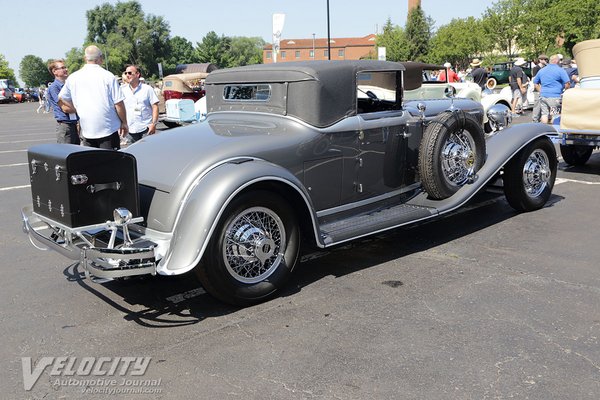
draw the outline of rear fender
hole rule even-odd
[[[254,185],[270,182],[275,182],[286,185],[296,192],[307,209],[311,218],[311,222],[316,238],[316,217],[309,195],[300,181],[289,171],[274,164],[261,160],[248,158],[223,164],[212,170],[199,180],[196,186],[186,198],[174,229],[170,245],[168,250],[157,266],[158,273],[165,275],[183,274],[196,266],[202,257],[219,220],[227,206],[236,195]]]

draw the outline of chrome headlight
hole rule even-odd
[[[500,104],[496,104],[487,111],[487,115],[490,127],[492,132],[496,132],[506,128],[512,123],[512,115],[510,109],[506,105]]]

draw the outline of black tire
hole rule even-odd
[[[454,111],[441,113],[436,119],[429,123],[424,133],[420,146],[418,167],[422,184],[431,199],[445,199],[457,192],[483,165],[486,151],[484,133],[481,126],[475,118],[461,111]]]
[[[248,306],[267,299],[283,287],[292,272],[298,257],[300,242],[300,232],[295,214],[280,195],[265,191],[252,191],[237,197],[227,207],[213,234],[202,260],[195,269],[196,275],[209,294],[224,302],[240,306]]]
[[[503,177],[505,195],[508,202],[515,210],[522,212],[534,211],[543,207],[551,195],[557,171],[557,157],[554,145],[549,139],[544,137],[530,143],[521,150],[505,165]]]
[[[164,120],[162,121],[165,126],[167,126],[167,128],[174,128],[182,126],[179,123],[175,122],[174,122]]]
[[[593,146],[577,145],[560,145],[560,151],[563,158],[566,163],[570,165],[579,166],[584,165],[588,161],[592,154],[593,150]]]

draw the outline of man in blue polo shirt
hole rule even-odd
[[[78,116],[74,113],[68,114],[64,112],[58,104],[58,96],[68,76],[68,72],[62,59],[53,60],[48,63],[48,71],[56,78],[47,90],[46,100],[53,111],[53,115],[57,122],[56,132],[57,136],[57,142],[61,143],[80,144],[80,139],[78,131]]]
[[[564,90],[568,88],[570,79],[565,70],[558,65],[560,61],[559,55],[556,54],[550,57],[549,64],[538,72],[533,79],[536,88],[540,93],[541,123],[550,123],[550,116],[556,114],[560,106],[561,96]]]

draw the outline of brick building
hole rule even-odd
[[[308,39],[282,39],[280,42],[280,49],[277,55],[277,62],[303,61],[316,60],[328,60],[328,53],[327,38]],[[364,37],[358,38],[332,38],[330,43],[331,53],[331,60],[355,60],[363,58],[377,58],[377,50],[375,44],[376,38],[376,34],[371,34]],[[273,53],[272,44],[267,44],[263,49],[263,63],[273,63]]]

